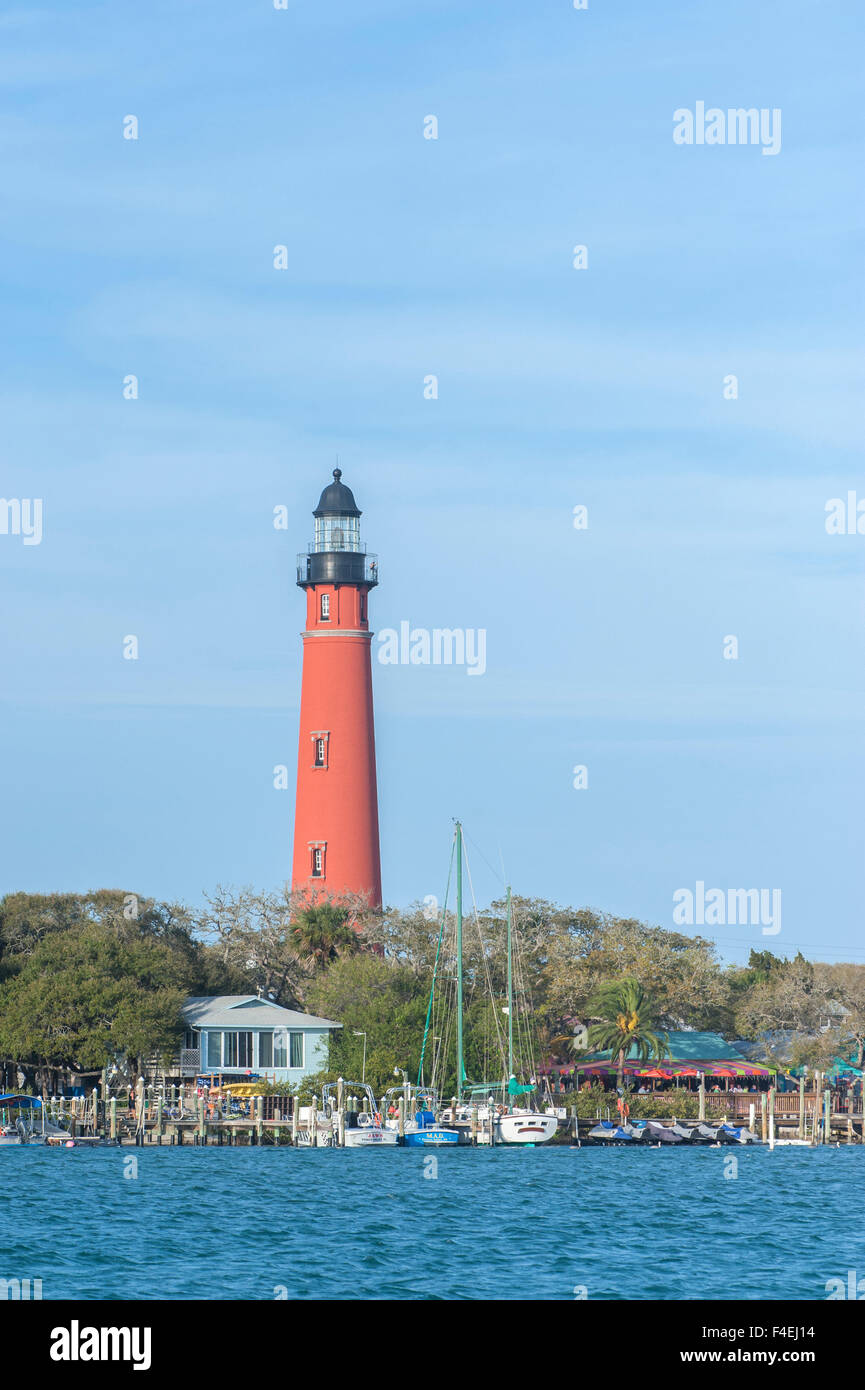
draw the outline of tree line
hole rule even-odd
[[[111,889],[87,894],[10,894],[0,900],[0,1059],[10,1086],[17,1067],[41,1083],[59,1070],[92,1075],[118,1057],[132,1059],[137,1070],[152,1056],[174,1057],[182,1044],[181,1004],[188,995],[262,993],[282,1005],[342,1022],[331,1043],[330,1072],[359,1078],[365,1044],[367,1077],[378,1090],[394,1084],[394,1069],[416,1076],[442,922],[421,905],[370,913],[361,900],[302,899],[285,889],[271,892],[219,887],[196,908]],[[539,898],[513,898],[520,1028],[531,1033],[534,1061],[578,1058],[572,1042],[578,1024],[589,1025],[595,1046],[624,986],[639,988],[644,1028],[661,1036],[667,1028],[700,1028],[756,1043],[762,1061],[825,1067],[838,1055],[861,1067],[865,1053],[865,965],[828,964],[753,950],[746,966],[724,966],[710,940],[585,908],[564,908]],[[507,981],[506,903],[499,899],[466,923],[464,938],[466,1068],[469,1075],[499,1074],[496,1053]]]

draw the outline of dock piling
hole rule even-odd
[[[804,1141],[805,1137],[805,1076],[803,1072],[799,1079],[799,1108],[798,1137],[800,1141]]]

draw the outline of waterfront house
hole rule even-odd
[[[278,1081],[296,1081],[327,1067],[329,1038],[332,1031],[343,1026],[338,1022],[286,1009],[265,998],[243,995],[189,997],[181,1012],[187,1028],[180,1060],[180,1072],[185,1077],[208,1074],[239,1080],[252,1076]]]

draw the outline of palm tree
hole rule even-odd
[[[348,908],[326,901],[308,905],[298,910],[290,934],[294,941],[298,954],[304,958],[308,967],[322,967],[343,955],[358,949],[360,944],[357,933],[349,922],[350,912]]]
[[[588,1031],[588,1043],[591,1048],[598,1051],[609,1051],[617,1057],[617,1085],[620,1089],[623,1085],[625,1059],[634,1048],[640,1060],[659,1059],[670,1054],[668,1034],[656,1032],[655,1018],[657,1007],[634,978],[627,977],[601,986],[587,1007],[590,1016],[601,1021],[591,1025]]]

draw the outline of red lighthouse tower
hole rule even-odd
[[[380,861],[368,601],[370,591],[378,582],[376,556],[367,555],[360,539],[360,512],[350,489],[341,483],[341,472],[337,467],[314,512],[314,541],[298,559],[297,584],[306,591],[307,609],[304,643],[292,882],[294,890],[324,892],[336,897],[348,891],[362,894],[373,908],[381,905]]]

